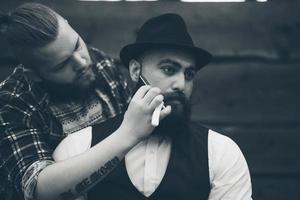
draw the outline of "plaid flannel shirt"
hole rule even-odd
[[[130,100],[131,92],[128,87],[125,79],[118,70],[113,60],[107,57],[97,49],[91,48],[90,53],[92,58],[96,64],[95,67],[97,85],[94,93],[82,100],[78,100],[62,104],[53,104],[47,92],[34,81],[32,77],[32,71],[28,70],[22,65],[17,66],[13,73],[5,80],[0,85],[0,170],[5,170],[9,181],[13,184],[18,192],[23,193],[25,199],[33,199],[38,175],[40,171],[54,162],[52,156],[53,151],[60,141],[67,135],[73,132],[96,123],[99,123],[120,113],[125,110]]]

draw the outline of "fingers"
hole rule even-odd
[[[161,92],[161,90],[160,89],[156,87],[146,86],[141,86],[143,87],[139,88],[133,97],[133,99],[134,99],[138,101],[143,102],[141,103],[148,107],[150,106],[151,109],[155,109],[155,107],[156,107],[162,102],[163,98],[164,97],[160,94]]]
[[[160,115],[161,110],[163,106],[163,103],[160,104],[160,105],[156,107],[152,115],[152,119],[151,122],[152,126],[157,126],[159,125]]]
[[[163,95],[159,94],[160,95],[155,96],[151,102],[150,105],[150,109],[153,110],[162,103],[164,98]]]
[[[144,98],[145,94],[151,89],[151,86],[147,85],[143,86],[141,86],[134,95],[133,98],[140,99]]]
[[[160,115],[160,120],[162,120],[163,119],[171,113],[171,106],[169,105],[165,107],[165,108],[161,110]]]
[[[149,90],[148,91],[145,95],[143,99],[144,100],[146,104],[151,105],[152,101],[161,93],[161,90],[159,88],[155,87],[154,87]]]

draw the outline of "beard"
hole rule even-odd
[[[170,105],[172,109],[171,113],[161,121],[159,126],[154,130],[154,134],[165,135],[171,137],[171,138],[181,136],[185,134],[187,132],[189,125],[191,113],[191,107],[190,102],[184,94],[183,92],[177,91],[178,92],[168,93],[164,95],[164,101],[165,105]]]
[[[83,84],[80,80],[80,75],[75,78],[75,80],[71,83],[56,83],[48,80],[42,79],[44,80],[40,83],[39,83],[42,88],[48,93],[52,102],[56,102],[63,103],[70,101],[85,99],[94,91],[97,84],[96,79],[90,78],[89,79],[89,83],[87,84]],[[94,64],[90,64],[88,67],[92,72],[92,74],[96,74]]]
[[[83,99],[86,99],[88,95],[94,91],[95,87],[95,82],[93,82],[88,86],[83,88],[76,84],[60,84],[47,81],[42,81],[44,82],[40,83],[41,87],[48,93],[52,102],[65,102]]]

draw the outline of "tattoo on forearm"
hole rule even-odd
[[[119,158],[118,157],[114,157],[113,159],[109,161],[103,166],[99,169],[93,173],[87,178],[84,179],[79,183],[75,186],[75,191],[78,193],[80,193],[85,190],[90,186],[92,185],[101,178],[107,174],[115,168],[120,162]],[[73,199],[75,196],[70,189],[59,196],[63,197],[61,198],[66,200],[70,199]]]
[[[83,180],[78,184],[77,184],[75,188],[76,192],[80,193],[81,192],[88,188],[88,187],[94,183],[113,169],[119,162],[119,161],[118,157],[116,157],[109,161],[103,166],[98,170],[90,175],[90,177]]]

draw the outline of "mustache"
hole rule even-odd
[[[174,91],[176,92],[166,93],[164,95],[164,100],[166,103],[171,101],[175,101],[175,100],[180,102],[184,104],[188,103],[189,101],[188,99],[183,92],[179,91]]]
[[[90,70],[93,68],[94,64],[90,63],[92,64],[90,64],[85,68],[80,70],[75,78],[77,80],[78,80],[85,74]]]

